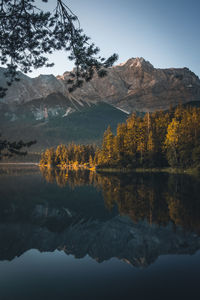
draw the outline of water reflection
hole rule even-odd
[[[116,204],[120,215],[128,216],[136,223],[145,219],[150,224],[156,224],[165,226],[171,222],[176,226],[181,226],[182,228],[200,233],[200,189],[199,180],[193,177],[185,175],[136,173],[128,174],[117,174],[113,175],[103,174],[81,170],[75,171],[54,169],[52,170],[46,168],[40,170],[46,181],[51,183],[56,182],[60,188],[68,185],[72,188],[79,186],[92,185],[102,190],[105,206],[108,210],[112,210]]]
[[[156,260],[160,255],[165,254],[195,253],[200,247],[200,240],[199,236],[200,230],[200,221],[199,181],[189,176],[160,174],[99,174],[83,170],[71,171],[41,169],[42,178],[40,172],[26,173],[20,172],[19,176],[9,174],[9,176],[1,175],[0,191],[1,195],[0,206],[0,260],[11,260],[30,249],[37,249],[41,251],[50,251],[61,250],[78,258],[88,255],[99,262],[115,257],[125,260],[135,266],[147,266]]]
[[[94,184],[95,180],[95,176],[97,179],[96,173],[88,171],[83,169],[79,169],[75,171],[71,170],[53,169],[44,168],[40,168],[41,173],[47,182],[52,183],[56,182],[59,187],[63,187],[67,185],[68,185],[72,188],[79,186],[87,185],[91,185]]]

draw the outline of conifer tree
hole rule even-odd
[[[114,136],[111,130],[110,126],[109,125],[107,129],[104,133],[102,145],[102,157],[103,163],[107,163],[112,161],[113,157],[114,143]]]
[[[179,121],[174,118],[173,118],[172,122],[169,125],[167,131],[166,139],[165,141],[166,153],[168,161],[171,166],[178,166],[179,161],[178,152],[179,133],[180,125]]]

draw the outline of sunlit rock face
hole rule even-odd
[[[108,69],[108,75],[100,79],[96,74],[91,81],[85,84],[80,88],[69,94],[67,81],[69,77],[70,72],[66,72],[61,76],[45,75],[41,75],[35,78],[31,78],[19,72],[20,82],[14,82],[8,90],[6,95],[1,101],[8,103],[24,103],[35,99],[46,98],[49,94],[56,93],[60,93],[72,101],[90,104],[91,103],[96,103],[100,101],[104,101],[128,112],[137,111],[153,111],[161,109],[168,109],[170,105],[174,106],[180,103],[186,103],[192,101],[200,101],[200,81],[198,77],[187,68],[180,68],[158,69],[154,68],[152,64],[142,58],[132,58],[124,63]],[[0,86],[6,86],[5,69],[0,67]]]
[[[82,89],[78,89],[72,94],[76,98],[89,101],[105,101],[113,105],[129,112],[136,111],[153,111],[163,109],[168,109],[171,105],[174,106],[180,103],[184,103],[192,101],[200,101],[200,80],[196,75],[187,68],[156,69],[147,61],[142,58],[131,58],[126,62],[111,68],[107,71],[109,75],[100,80],[96,75],[89,83],[83,85]],[[67,81],[69,75],[67,73],[58,79],[61,81]]]
[[[63,82],[58,81],[54,75],[41,75],[35,78],[31,78],[27,76],[20,72],[19,71],[18,76],[20,80],[13,83],[8,89],[6,93],[6,95],[2,100],[1,98],[1,102],[10,103],[14,103],[19,104],[24,103],[30,101],[34,99],[38,99],[44,97],[45,97],[52,93],[60,92],[65,95],[65,88],[62,83]],[[0,68],[0,86],[7,87],[6,83],[7,79],[4,74],[6,70],[5,68]]]

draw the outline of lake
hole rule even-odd
[[[159,173],[101,174],[82,170],[74,171],[48,170],[30,166],[22,167],[17,166],[1,167],[0,172],[0,300],[65,299],[169,299],[199,299],[200,261],[200,179],[191,176]]]

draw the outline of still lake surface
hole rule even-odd
[[[0,167],[0,300],[65,299],[169,299],[200,299],[200,180],[186,175],[154,174],[143,173],[121,174],[97,174],[86,171],[49,171],[31,167],[22,168],[16,167]]]

